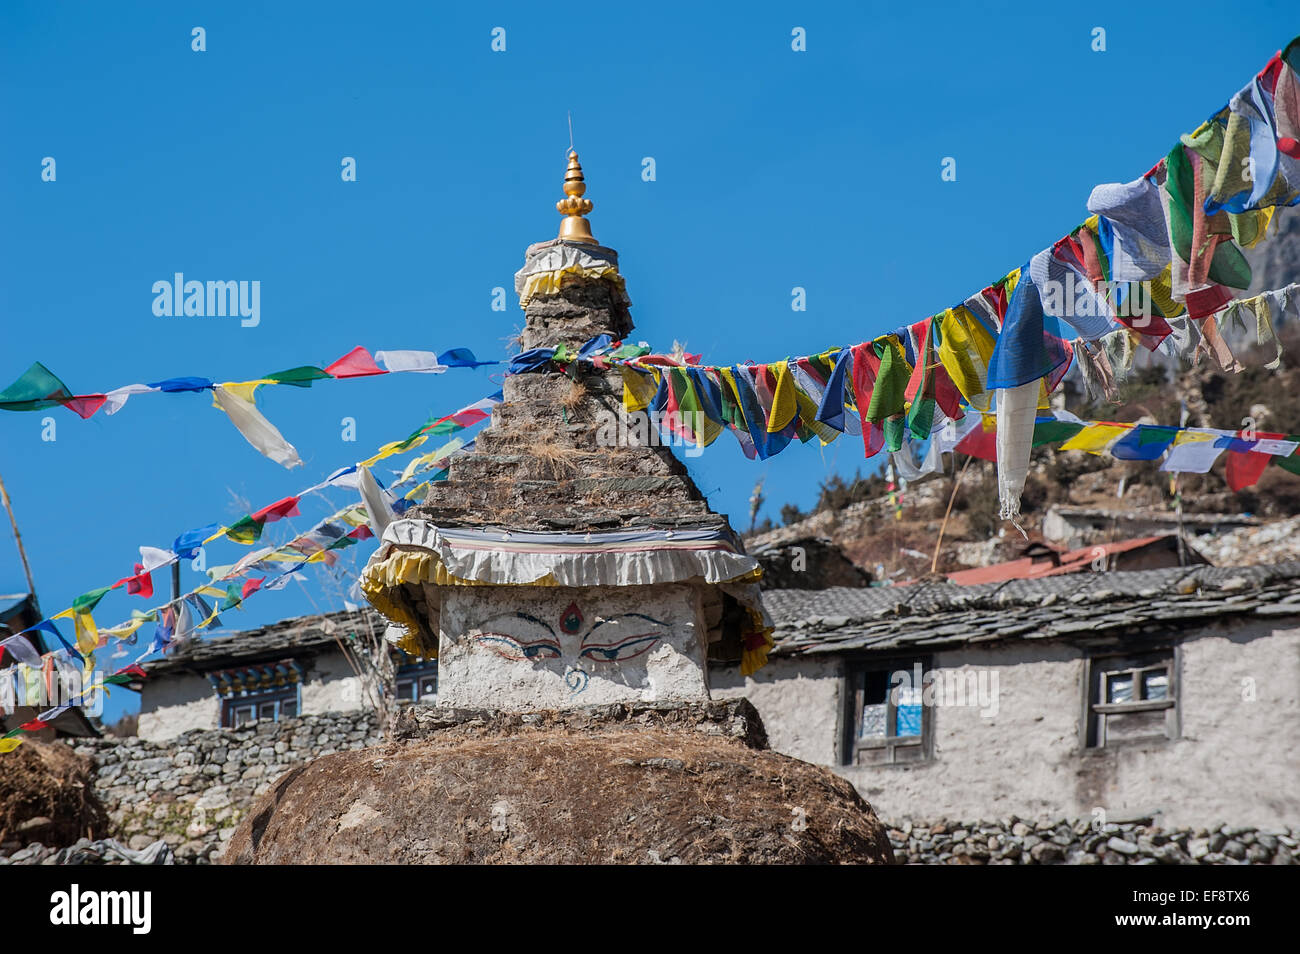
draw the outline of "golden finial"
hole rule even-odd
[[[586,190],[582,169],[576,152],[571,149],[568,155],[568,162],[563,189],[566,197],[556,204],[557,211],[564,215],[559,232],[559,239],[580,243],[595,245],[599,244],[592,234],[588,222],[583,216],[591,212],[593,205],[592,201],[583,197]]]

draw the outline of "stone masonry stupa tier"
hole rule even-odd
[[[572,361],[508,376],[490,424],[470,450],[451,458],[448,480],[433,484],[425,501],[388,526],[361,579],[367,598],[393,622],[389,638],[411,653],[439,656],[439,705],[524,711],[615,703],[691,702],[708,699],[707,659],[739,661],[748,673],[765,663],[771,633],[758,590],[759,565],[744,550],[724,515],[714,513],[672,451],[649,438],[645,428],[609,426],[624,414],[620,370]],[[561,347],[571,356],[601,334],[620,341],[634,330],[616,251],[596,243],[585,215],[592,209],[577,154],[571,152],[558,211],[563,215],[559,238],[530,246],[515,283],[526,318],[520,344],[525,353]]]

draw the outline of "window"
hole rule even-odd
[[[222,727],[230,728],[239,727],[255,721],[279,721],[283,719],[296,717],[298,713],[298,692],[295,686],[287,689],[272,691],[255,691],[222,699]]]
[[[305,671],[301,662],[290,659],[232,669],[208,672],[207,677],[220,699],[222,728],[235,728],[257,721],[276,721],[299,716],[299,690]]]
[[[419,657],[407,657],[408,662],[397,669],[396,676],[396,695],[400,704],[409,704],[424,701],[431,701],[436,697],[438,676],[436,659],[426,659]]]
[[[846,726],[845,763],[853,765],[896,764],[920,762],[929,758],[932,712],[922,704],[922,675],[928,666],[929,660],[912,658],[887,662],[851,665],[848,676]]]
[[[1132,741],[1174,738],[1178,736],[1176,672],[1174,650],[1168,649],[1139,655],[1125,656],[1097,656],[1088,660],[1088,689],[1085,745],[1089,748],[1102,748]]]

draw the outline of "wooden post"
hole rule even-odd
[[[940,552],[941,545],[958,490],[967,468],[972,460],[972,456],[967,456],[966,460],[957,476],[937,538],[930,573],[934,574],[937,570],[937,563]]]
[[[9,518],[17,547],[24,570],[29,592],[34,600],[36,592],[30,566],[12,508],[10,499],[2,479],[0,479],[0,496]]]

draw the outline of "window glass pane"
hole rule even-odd
[[[422,696],[436,695],[437,687],[436,678],[427,677],[422,680],[420,692]]]
[[[1162,670],[1144,673],[1142,677],[1143,681],[1143,700],[1163,700],[1168,698],[1168,676],[1167,671]]]
[[[253,706],[239,706],[234,711],[234,727],[240,727],[254,720]]]
[[[276,715],[276,704],[273,702],[264,702],[260,704],[259,713],[259,719],[275,720]]]
[[[291,699],[281,702],[281,713],[283,718],[292,718],[297,716],[297,703],[296,699]]]
[[[887,705],[883,703],[863,706],[862,724],[859,729],[859,738],[884,738],[886,734]]]
[[[901,737],[921,735],[922,703],[922,690],[917,687],[899,687],[898,692],[898,700],[896,708],[896,722],[895,735]]]
[[[1131,673],[1107,675],[1107,689],[1106,702],[1111,703],[1125,703],[1133,701],[1133,681]]]

